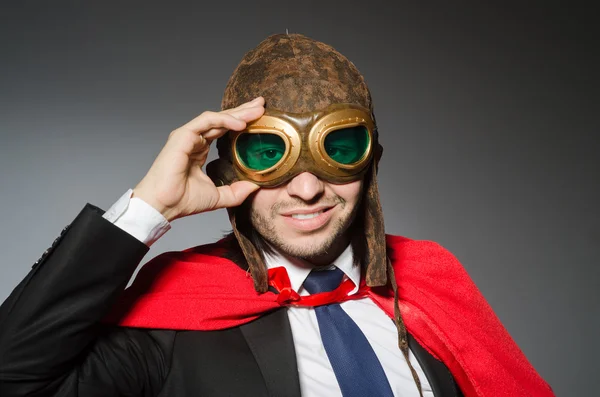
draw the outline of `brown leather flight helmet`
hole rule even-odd
[[[258,96],[265,98],[267,108],[292,113],[299,113],[320,111],[333,104],[354,104],[369,110],[374,122],[373,107],[370,93],[364,79],[353,63],[330,46],[299,34],[278,34],[269,37],[245,55],[228,82],[222,101],[222,109],[233,108]],[[358,231],[357,236],[364,239],[362,243],[365,261],[361,264],[364,268],[367,286],[381,286],[387,283],[387,261],[384,225],[376,178],[377,166],[382,150],[375,125],[373,133],[373,161],[366,173],[362,212],[356,216],[364,228],[364,235]],[[257,292],[266,292],[268,287],[267,271],[263,258],[247,234],[235,219],[241,214],[240,207],[228,209],[234,233],[248,263]],[[207,165],[207,173],[217,186],[231,183],[237,179],[231,159],[230,134],[225,134],[217,143],[219,158]]]

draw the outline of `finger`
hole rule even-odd
[[[234,111],[251,107],[260,106],[264,106],[265,101],[263,97],[259,96],[250,101],[244,103],[234,108],[227,109],[222,111],[223,112],[229,113],[233,111]]]
[[[246,123],[245,121],[226,113],[209,112],[205,112],[200,115],[181,127],[180,128],[192,131],[196,133],[203,133],[216,128],[222,128],[235,130],[239,130],[245,128]]]
[[[246,123],[257,119],[264,114],[265,108],[261,106],[243,109],[233,112],[230,115],[244,122],[243,127],[241,128],[213,128],[201,134],[208,140],[214,140],[225,134],[225,132],[231,130],[238,131],[242,130],[246,127]]]
[[[193,141],[193,146],[189,154],[191,156],[197,156],[202,155],[207,156],[210,150],[210,145],[212,141],[206,139],[201,135],[194,135],[192,139]]]
[[[217,187],[219,194],[219,198],[215,208],[227,208],[241,205],[248,196],[259,188],[259,186],[249,181],[239,181],[228,185]]]
[[[204,151],[203,152],[193,153],[189,155],[189,157],[190,161],[199,163],[202,165],[203,165],[208,156],[208,152]]]
[[[247,108],[236,110],[229,114],[235,117],[246,122],[254,120],[258,118],[264,114],[265,110],[264,106],[255,106]]]

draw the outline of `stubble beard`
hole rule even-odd
[[[274,221],[278,214],[287,207],[292,208],[298,208],[298,204],[306,204],[299,199],[299,202],[285,203],[277,203],[271,208],[269,219],[253,210],[250,210],[250,217],[252,225],[262,238],[282,253],[290,256],[300,258],[314,264],[319,264],[323,258],[337,257],[350,241],[349,234],[350,229],[360,205],[357,203],[350,213],[346,215],[341,219],[337,220],[333,227],[333,230],[324,240],[316,241],[312,244],[301,244],[295,245],[283,239],[274,226]],[[339,205],[343,211],[348,203],[342,198],[337,195],[334,199],[327,202],[328,203]]]

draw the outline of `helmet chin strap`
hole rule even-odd
[[[262,293],[267,292],[268,288],[268,277],[267,268],[262,256],[248,237],[241,232],[237,224],[236,213],[239,213],[238,208],[228,208],[228,212],[233,231],[246,260],[254,283],[254,287],[257,292]]]
[[[372,163],[364,199],[364,231],[366,242],[366,262],[362,265],[366,267],[366,284],[371,287],[383,286],[387,284],[388,279],[387,270],[387,255],[385,231],[382,208],[380,202],[376,175],[377,173],[377,167],[376,162]]]

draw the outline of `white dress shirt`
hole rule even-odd
[[[362,298],[341,303],[341,306],[363,332],[381,363],[395,396],[410,397],[419,395],[409,368],[398,346],[396,326],[388,316],[368,298]],[[316,315],[313,308],[297,307],[288,307],[288,314],[295,347],[301,392],[304,397],[341,396],[341,392],[330,363],[321,340]],[[170,229],[170,224],[157,210],[139,198],[131,198],[131,188],[102,216],[149,246]],[[277,253],[264,255],[267,268],[285,267],[288,273],[292,288],[301,295],[309,295],[301,286],[313,267],[301,260]],[[360,268],[354,266],[352,250],[350,246],[331,264],[344,272],[345,277],[353,281],[356,287],[350,294],[356,293],[360,280]],[[427,379],[414,355],[410,352],[409,358],[420,379],[424,397],[434,396]]]

